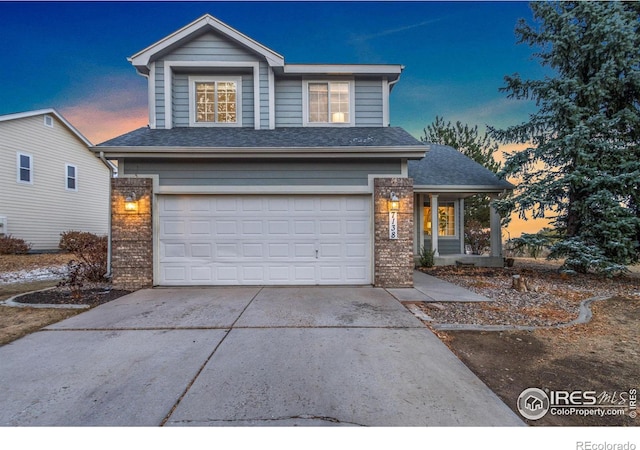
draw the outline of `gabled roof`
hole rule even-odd
[[[190,128],[152,129],[145,127],[107,141],[93,148],[94,151],[102,151],[107,155],[131,156],[160,155],[174,157],[206,156],[211,157],[250,157],[254,156],[277,157],[333,156],[418,158],[424,154],[425,146],[400,127],[290,127],[258,130],[246,127],[221,128]]]
[[[254,52],[264,57],[270,66],[284,66],[284,57],[208,14],[206,14],[191,23],[128,58],[129,61],[135,66],[139,73],[149,74],[149,63],[153,60],[155,56],[169,48],[187,40],[203,30],[210,29],[217,31],[223,34],[233,41]]]
[[[427,144],[428,150],[425,156],[419,160],[408,161],[408,176],[414,180],[414,187],[415,191],[452,192],[499,192],[514,189],[513,185],[507,181],[499,178],[491,171],[459,151],[449,146],[433,144]]]
[[[65,127],[88,147],[92,147],[94,145],[72,125],[59,113],[53,108],[49,108],[43,109],[3,115],[0,115],[0,122],[8,121],[42,115],[51,115],[56,117]]]

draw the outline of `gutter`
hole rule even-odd
[[[109,183],[109,202],[108,231],[107,267],[107,273],[103,274],[105,278],[110,279],[112,276],[112,272],[111,268],[112,264],[112,228],[111,199],[112,195],[111,180]],[[109,168],[110,174],[110,179],[114,178],[115,170],[115,166],[106,159],[102,150],[97,157]]]

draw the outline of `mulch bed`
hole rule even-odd
[[[636,272],[613,278],[607,278],[592,274],[578,274],[570,276],[558,272],[559,264],[551,264],[547,261],[517,260],[514,268],[489,268],[448,266],[444,267],[422,268],[422,271],[490,298],[493,302],[461,303],[444,303],[435,308],[423,303],[416,305],[436,323],[449,323],[483,325],[551,326],[569,322],[578,317],[580,301],[593,297],[613,297],[636,298],[640,297],[640,278]],[[512,275],[519,275],[528,281],[531,289],[526,292],[520,292],[511,288]]]
[[[116,299],[132,292],[127,290],[96,288],[80,290],[79,295],[74,295],[70,290],[66,289],[57,288],[54,289],[26,294],[16,299],[17,302],[29,304],[48,304],[59,305],[63,304],[80,305],[88,305],[92,307],[100,305]]]

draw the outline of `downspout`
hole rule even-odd
[[[387,118],[389,119],[389,123],[385,125],[383,124],[385,126],[390,126],[390,96],[393,86],[400,80],[401,74],[402,73],[399,73],[397,78],[393,81],[387,83],[388,88],[387,99]],[[404,66],[402,66],[402,71],[404,68]]]
[[[114,166],[105,158],[103,150],[99,152],[99,157],[102,161],[108,168],[110,172],[109,185],[109,202],[108,231],[107,267],[107,273],[103,276],[109,280],[112,276],[111,266],[112,264],[112,218],[111,207],[112,201],[111,199],[112,195],[111,180],[114,176],[115,170]]]

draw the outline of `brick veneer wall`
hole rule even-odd
[[[152,220],[152,179],[146,178],[113,178],[112,183],[111,210],[112,264],[112,280],[114,288],[134,290],[153,286],[153,243]],[[124,202],[126,197],[134,193],[138,201],[138,212],[128,212],[124,210]]]
[[[409,178],[376,178],[374,182],[374,285],[381,287],[413,287],[414,258],[413,253],[414,219],[413,208],[414,210],[413,180]],[[391,192],[395,192],[400,200],[400,208],[398,216],[398,240],[389,240],[389,214],[388,203]]]

